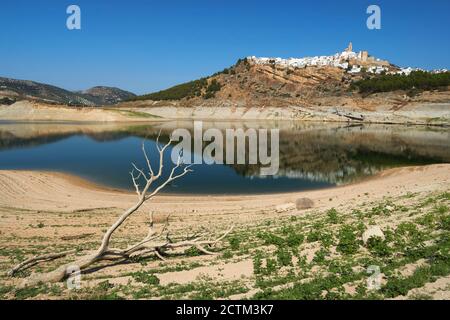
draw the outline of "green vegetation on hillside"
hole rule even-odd
[[[152,100],[156,101],[165,100],[180,100],[186,98],[190,98],[199,97],[203,96],[203,98],[208,99],[214,97],[216,92],[220,91],[222,86],[215,78],[208,84],[207,78],[201,78],[201,79],[181,84],[158,92],[140,96],[132,98],[131,100]]]
[[[215,79],[213,79],[206,89],[206,94],[205,92],[204,98],[207,99],[215,97],[215,93],[221,90],[221,84]]]
[[[209,77],[207,77],[177,85],[168,89],[157,92],[131,98],[129,101],[144,100],[152,100],[156,101],[165,100],[180,100],[186,98],[202,97],[205,99],[213,98],[217,92],[221,90],[222,86],[216,79],[212,79],[208,85],[208,79],[214,78],[221,75],[235,75],[237,71],[234,69],[242,63],[248,66],[248,62],[245,57],[244,59],[239,59],[234,66],[215,73]]]
[[[450,72],[438,73],[437,74],[421,71],[415,71],[408,75],[383,75],[358,81],[354,83],[354,87],[358,88],[361,93],[367,93],[386,92],[398,90],[429,90],[436,89],[450,85]]]
[[[179,100],[185,98],[191,98],[197,96],[201,96],[202,91],[207,85],[207,78],[200,78],[202,79],[192,81],[185,83],[157,92],[149,94],[136,97],[131,100],[156,100],[154,101],[163,100]]]

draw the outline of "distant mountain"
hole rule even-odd
[[[0,77],[0,99],[8,104],[17,100],[21,100],[25,99],[41,101],[49,103],[72,105],[91,106],[108,105],[112,105],[134,97],[134,94],[117,88],[107,87],[96,87],[80,92],[74,92],[50,85],[27,80],[19,80]]]
[[[82,95],[90,100],[94,101],[98,104],[103,105],[112,105],[124,101],[128,100],[136,96],[136,95],[132,93],[118,88],[112,87],[101,86],[97,86],[81,92]]]

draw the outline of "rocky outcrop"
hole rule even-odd
[[[384,233],[383,232],[379,226],[372,226],[364,232],[362,236],[363,243],[365,244],[372,238],[379,238],[383,240],[385,239]]]

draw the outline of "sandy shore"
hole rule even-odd
[[[143,113],[111,108],[89,107],[78,108],[59,105],[48,105],[36,102],[20,101],[12,105],[8,106],[0,106],[0,120],[9,121],[25,121],[48,122],[129,122],[134,121],[139,122],[144,121],[144,122],[153,120],[157,117]]]
[[[272,107],[268,106],[256,107],[216,106],[201,106],[185,107],[169,104],[161,106],[153,106],[151,102],[136,104],[131,103],[115,107],[78,108],[64,106],[46,105],[36,102],[20,101],[10,106],[0,106],[0,120],[13,121],[89,122],[146,122],[166,120],[216,120],[220,121],[235,120],[287,120],[331,122],[379,123],[398,124],[433,125],[446,126],[450,125],[450,118],[449,103],[435,103],[413,104],[403,107],[400,111],[381,107],[373,111],[345,106],[318,106],[310,107],[294,106]]]
[[[324,209],[349,204],[354,206],[361,202],[374,201],[387,196],[395,196],[409,192],[420,192],[446,189],[450,183],[450,164],[439,164],[420,167],[413,167],[399,168],[387,170],[369,179],[353,184],[329,189],[301,192],[267,195],[217,196],[191,195],[161,195],[152,201],[153,209],[159,212],[182,214],[194,212],[199,215],[208,214],[235,214],[245,212],[250,213],[265,209],[274,209],[280,205],[295,202],[296,198],[305,197],[313,199],[316,208]],[[53,210],[68,212],[100,208],[116,208],[123,209],[128,207],[137,199],[135,194],[104,188],[70,175],[58,173],[33,171],[0,171],[0,206],[32,210]]]

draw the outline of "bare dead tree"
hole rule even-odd
[[[149,231],[142,240],[124,249],[111,248],[110,243],[114,232],[120,228],[124,222],[148,201],[155,197],[164,187],[192,171],[190,165],[185,166],[182,162],[181,154],[178,155],[177,164],[172,168],[168,177],[155,187],[150,188],[160,180],[163,174],[165,150],[171,145],[172,140],[161,147],[158,134],[156,145],[159,155],[159,165],[158,170],[154,171],[145,148],[145,142],[142,143],[142,151],[144,155],[147,168],[144,170],[139,168],[132,162],[133,171],[129,172],[138,198],[136,203],[120,215],[104,234],[101,244],[95,252],[87,254],[70,263],[62,265],[53,271],[47,273],[33,274],[22,284],[26,286],[35,285],[41,282],[57,282],[61,281],[70,275],[69,271],[74,265],[82,271],[101,261],[126,261],[132,258],[141,257],[145,255],[152,254],[165,261],[163,254],[177,249],[195,247],[202,253],[210,255],[216,254],[206,247],[212,247],[225,238],[233,230],[233,226],[219,237],[213,240],[205,240],[206,234],[195,235],[181,241],[175,242],[170,239],[168,228],[169,216],[161,230],[157,232],[154,227],[153,218],[153,213],[150,213]],[[39,263],[64,257],[77,253],[76,249],[62,252],[42,255],[27,259],[11,269],[8,274],[12,276]],[[138,183],[142,180],[146,183],[142,188]]]

